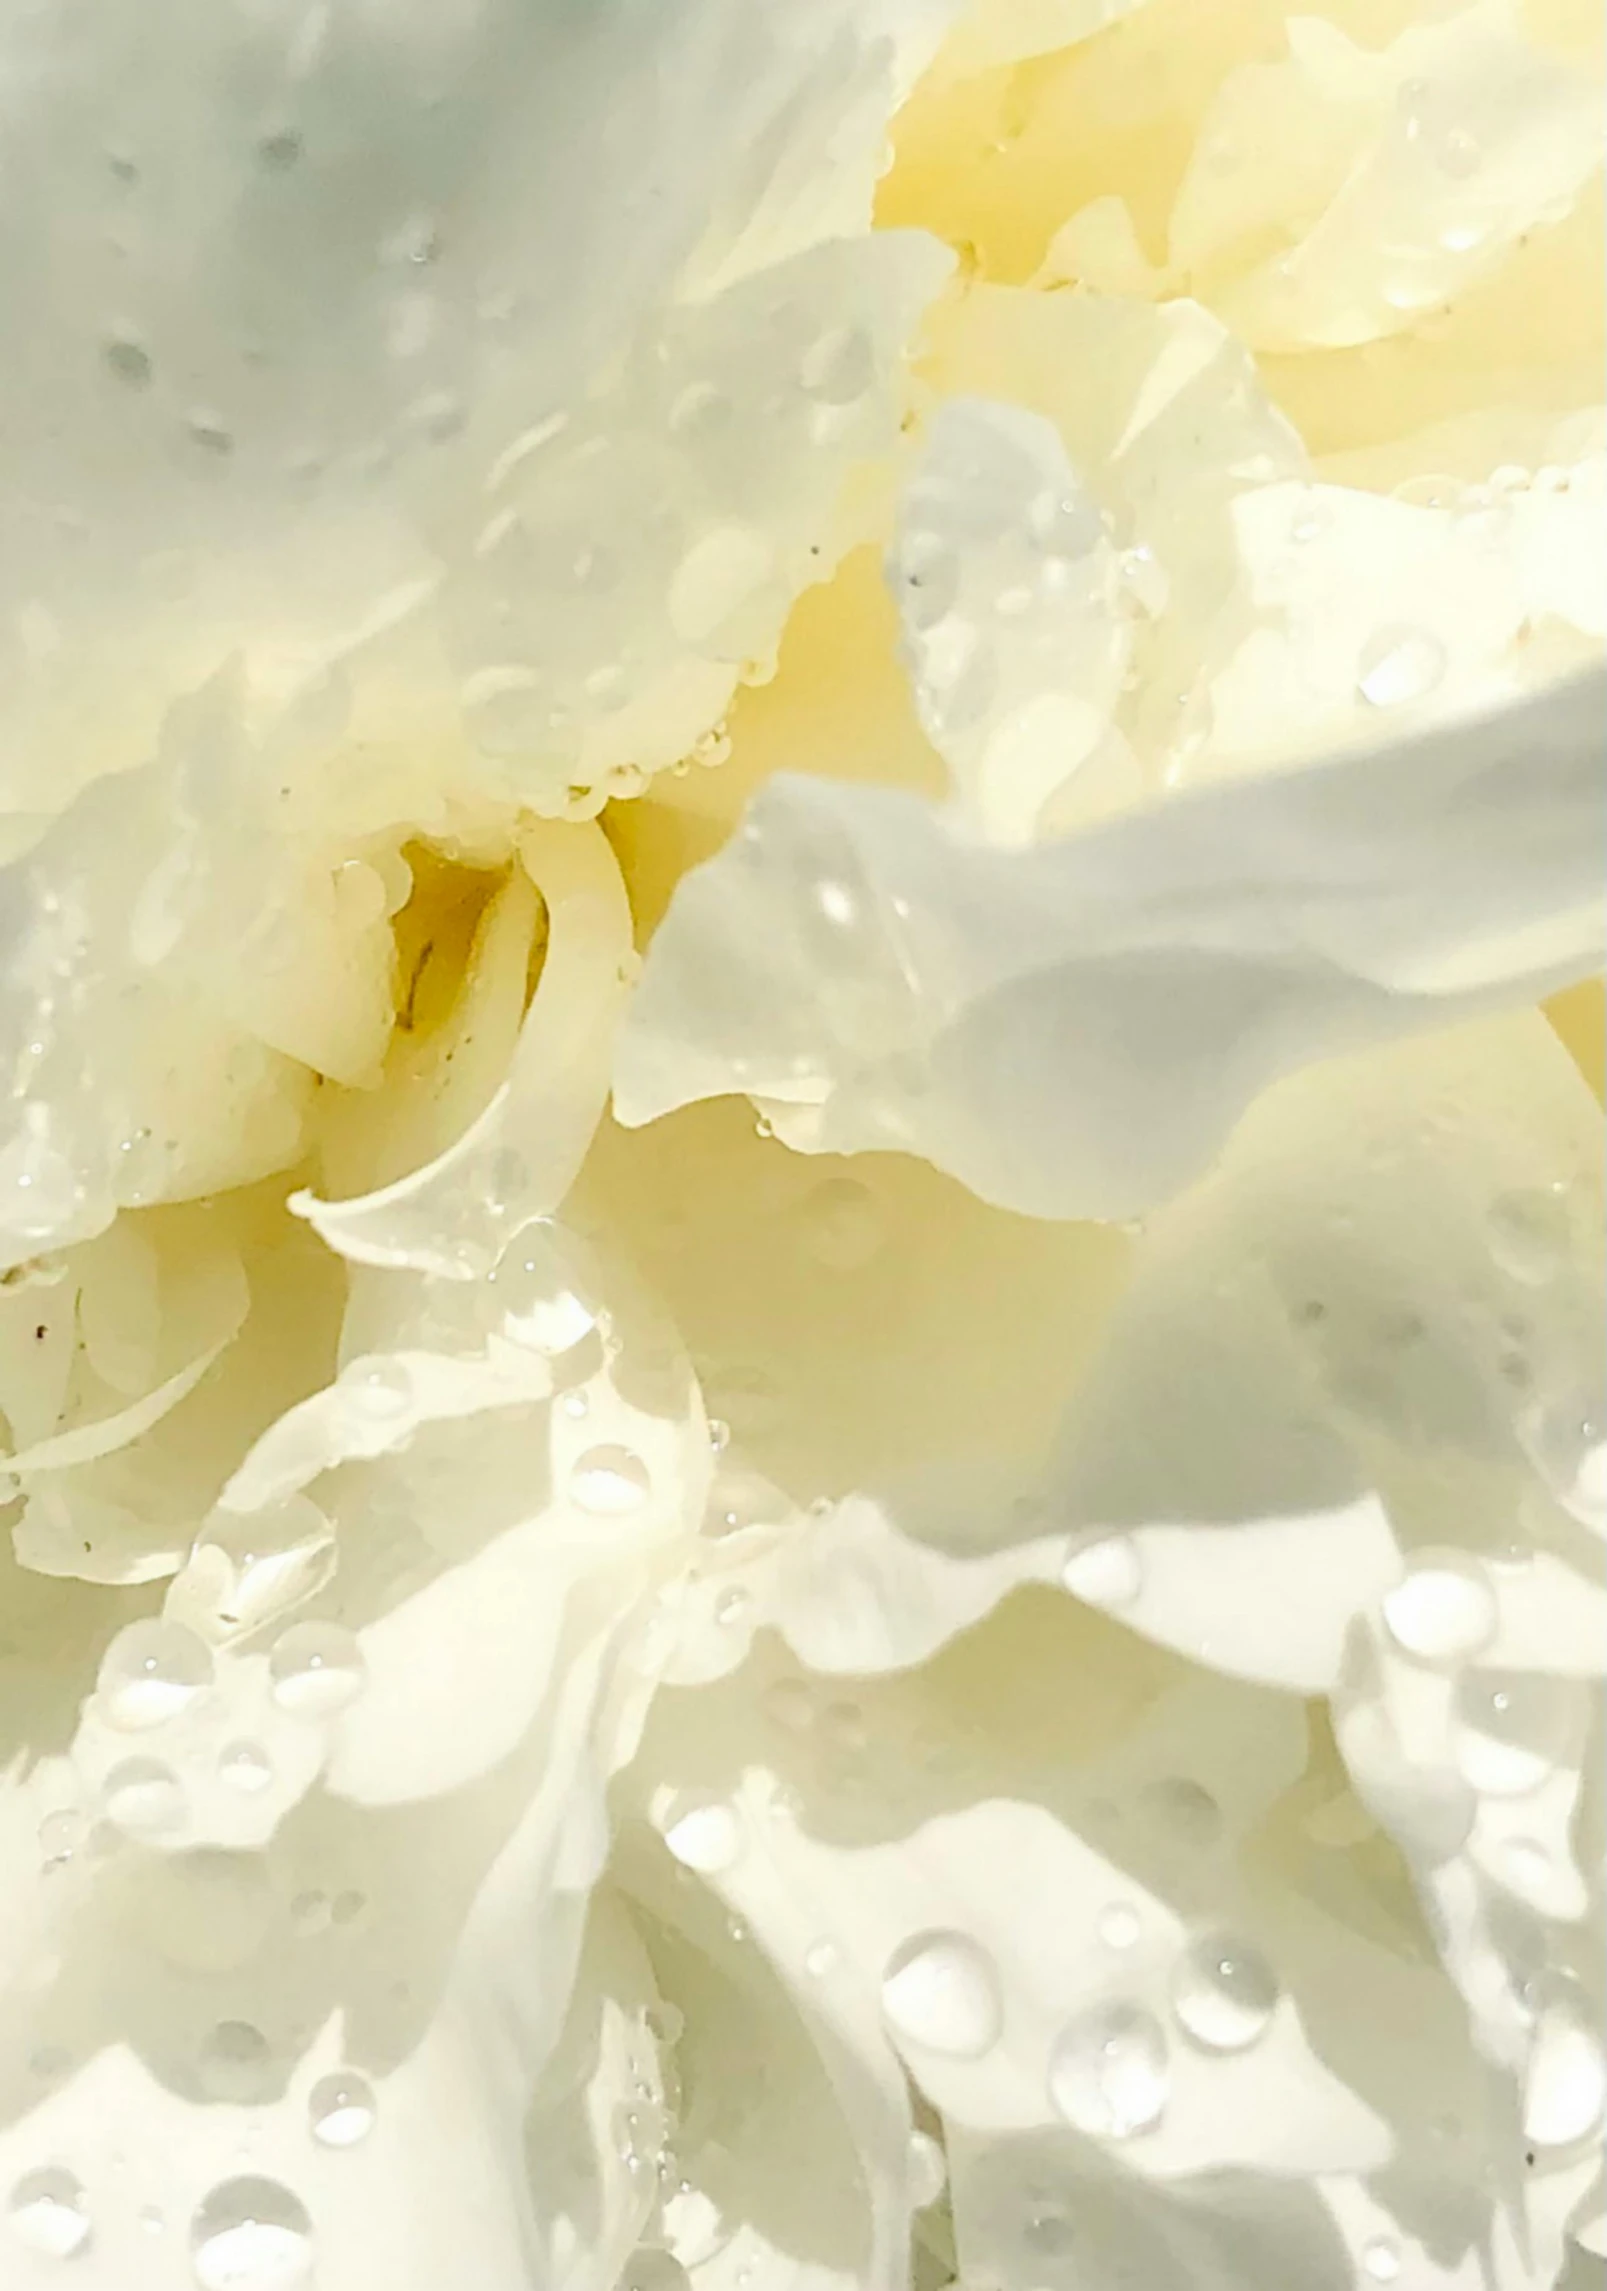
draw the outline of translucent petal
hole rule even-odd
[[[1127,1215],[1178,1188],[1213,1154],[1246,1105],[1276,1074],[1371,1037],[1384,1039],[1553,988],[1597,962],[1601,921],[1588,861],[1601,825],[1602,791],[1594,760],[1598,684],[1586,678],[1535,705],[1518,740],[1506,718],[1297,772],[1211,790],[1025,854],[990,854],[956,846],[922,805],[903,795],[782,779],[765,789],[737,840],[683,882],[653,946],[615,1060],[615,1109],[634,1124],[697,1098],[739,1089],[764,1100],[787,1141],[813,1151],[897,1146],[923,1153],[989,1199],[1040,1215]]]

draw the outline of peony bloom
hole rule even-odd
[[[0,374],[4,502],[0,1426],[6,1522],[0,1835],[0,2287],[43,2291],[1585,2291],[1602,2267],[1607,1442],[1602,1311],[1603,543],[1601,24],[1580,0],[832,0],[396,0],[299,5],[10,3],[0,13],[9,355]]]

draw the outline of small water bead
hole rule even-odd
[[[1406,705],[1425,699],[1441,683],[1447,664],[1445,648],[1433,630],[1393,625],[1376,631],[1363,647],[1357,661],[1357,691],[1368,705],[1382,709]]]
[[[123,1731],[138,1731],[166,1724],[186,1711],[212,1683],[214,1667],[211,1652],[199,1637],[179,1623],[152,1618],[128,1626],[113,1639],[102,1662],[96,1687],[101,1711],[109,1724]]]
[[[1415,1553],[1403,1581],[1383,1598],[1383,1617],[1390,1636],[1402,1651],[1428,1664],[1453,1665],[1468,1661],[1492,1639],[1499,1619],[1494,1591],[1480,1563],[1457,1551]]]
[[[271,2078],[271,2052],[263,2033],[248,2022],[231,2020],[218,2023],[208,2034],[202,2046],[198,2064],[201,2083],[208,2097],[224,2103],[245,2104],[265,2098]]]
[[[875,1257],[883,1242],[883,1224],[872,1189],[853,1178],[830,1178],[812,1188],[803,1206],[809,1252],[828,1269],[840,1272],[855,1271]]]
[[[259,1745],[248,1741],[238,1741],[225,1746],[218,1756],[219,1777],[230,1787],[245,1795],[256,1795],[272,1784],[273,1770],[266,1754]]]
[[[1280,1995],[1276,1977],[1260,1952],[1236,1938],[1218,1935],[1199,1940],[1185,1952],[1174,1977],[1171,2002],[1180,2025],[1195,2041],[1213,2052],[1234,2052],[1247,2049],[1265,2035]]]
[[[1538,1787],[1571,1750],[1579,1707],[1578,1689],[1573,1682],[1548,1675],[1501,1671],[1477,1671],[1459,1678],[1453,1707],[1456,1763],[1467,1782],[1483,1796],[1512,1797],[1524,1795]]]
[[[105,365],[114,378],[129,388],[144,389],[149,385],[153,370],[152,361],[148,352],[137,340],[125,335],[114,335],[103,344],[102,354]]]
[[[171,1768],[153,1758],[133,1758],[119,1763],[107,1774],[102,1788],[107,1816],[116,1827],[133,1837],[155,1838],[171,1834],[181,1828],[187,1816],[187,1802],[181,1784]]]
[[[1129,1903],[1112,1904],[1100,1913],[1096,1928],[1099,1940],[1109,1951],[1124,1952],[1137,1944],[1142,1928],[1142,1922],[1137,1912]]]
[[[875,380],[875,357],[872,342],[864,330],[856,327],[834,327],[821,334],[805,353],[799,369],[800,384],[812,396],[830,405],[848,405],[862,398]]]
[[[1570,1234],[1565,1188],[1518,1189],[1501,1195],[1491,1205],[1488,1223],[1491,1257],[1501,1269],[1528,1286],[1542,1286],[1561,1270],[1568,1250]]]
[[[671,1854],[685,1867],[706,1875],[717,1875],[733,1867],[742,1855],[745,1842],[742,1821],[736,1809],[724,1799],[692,1798],[674,1801],[666,1817],[662,1833]]]
[[[579,1457],[570,1473],[570,1493],[578,1508],[596,1517],[624,1517],[641,1508],[651,1492],[650,1476],[642,1460],[631,1449],[612,1443],[590,1448]]]
[[[1151,2129],[1160,2119],[1169,2096],[1168,2050],[1164,2033],[1152,2014],[1137,2005],[1121,2004],[1096,2009],[1071,2024],[1056,2043],[1049,2064],[1049,2096],[1058,2113],[1075,2129],[1099,2139],[1122,2140]]]
[[[1566,2147],[1595,2133],[1607,2106],[1607,2059],[1584,1999],[1568,1999],[1550,2004],[1539,2017],[1524,2081],[1523,2128],[1526,2139],[1538,2147]]]
[[[1143,1565],[1136,1541],[1126,1534],[1105,1535],[1078,1545],[1068,1555],[1061,1568],[1061,1580],[1065,1588],[1088,1603],[1101,1608],[1118,1609],[1133,1603],[1143,1586]]]
[[[355,2071],[344,2070],[320,2079],[309,2095],[309,2125],[313,2136],[322,2146],[343,2149],[356,2146],[368,2136],[377,2120],[377,2105],[371,2085]]]
[[[941,2143],[923,2130],[917,2129],[910,2133],[907,2149],[908,2183],[909,2198],[912,2209],[924,2209],[937,2201],[945,2191],[948,2175],[946,2153]]]
[[[90,2239],[91,2229],[83,2187],[71,2172],[61,2167],[47,2167],[26,2173],[13,2187],[8,2206],[9,2223],[16,2237],[28,2250],[42,2257],[66,2259],[81,2251]]]
[[[1401,2264],[1399,2247],[1391,2237],[1371,2238],[1363,2248],[1361,2255],[1363,2270],[1371,2281],[1382,2284],[1392,2284],[1399,2278]]]
[[[280,2183],[255,2176],[242,2176],[220,2184],[204,2200],[191,2223],[192,2266],[202,2291],[289,2291],[309,2280],[314,2262],[312,2223],[305,2207],[292,2191]]]
[[[956,550],[939,534],[918,529],[903,534],[891,568],[903,622],[912,631],[921,632],[935,628],[957,604],[960,582],[960,562]]]
[[[910,1938],[891,1956],[882,1979],[881,1998],[883,2013],[894,2034],[915,2047],[954,2059],[981,2058],[997,2041],[1003,2026],[1003,2003],[994,1961],[975,1939],[954,1931],[929,1931]]]
[[[828,1937],[822,1937],[809,1945],[804,1956],[804,1970],[812,1979],[823,1979],[836,1970],[841,1960],[841,1953],[836,1943]]]
[[[59,1866],[69,1861],[82,1845],[87,1834],[87,1826],[84,1816],[75,1809],[59,1809],[44,1817],[38,1830],[38,1840],[46,1865]]]
[[[295,1717],[312,1719],[328,1717],[347,1707],[362,1690],[366,1673],[364,1657],[355,1635],[339,1624],[310,1622],[293,1626],[276,1641],[269,1657],[269,1678],[274,1703]]]
[[[412,1377],[407,1365],[398,1358],[379,1358],[361,1365],[340,1380],[359,1412],[376,1425],[393,1423],[406,1416],[412,1405]]]

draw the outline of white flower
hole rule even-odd
[[[0,1630],[0,2281],[8,2291],[932,2291],[1569,2289],[1601,2254],[1604,1378],[1600,1073],[1601,411],[1589,307],[1599,134],[1588,25],[1565,6],[1294,15],[1185,0],[714,0],[222,13],[12,11],[5,26],[4,769],[0,1352],[6,1615]]]

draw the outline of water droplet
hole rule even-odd
[[[1321,494],[1313,489],[1299,495],[1290,520],[1289,531],[1291,540],[1297,544],[1305,544],[1320,538],[1333,522],[1331,508]]]
[[[300,133],[286,127],[259,137],[256,147],[257,159],[264,169],[273,173],[286,173],[296,166],[303,154],[304,147]]]
[[[1512,1191],[1501,1195],[1491,1206],[1488,1226],[1492,1258],[1501,1269],[1528,1286],[1541,1286],[1553,1278],[1564,1262],[1569,1242],[1569,1224],[1563,1188],[1538,1188]]]
[[[833,1271],[853,1271],[867,1263],[880,1249],[883,1238],[882,1222],[872,1189],[857,1180],[841,1177],[827,1179],[810,1190],[803,1207],[808,1247],[816,1259]]]
[[[192,2223],[191,2247],[194,2272],[203,2291],[286,2291],[307,2281],[313,2265],[312,2223],[304,2206],[289,2188],[268,2179],[248,2176],[221,2183],[205,2198]]]
[[[635,2251],[627,2262],[619,2291],[690,2291],[691,2280],[682,2264],[672,2253],[662,2248],[644,2246]]]
[[[1524,2081],[1523,2127],[1526,2138],[1538,2147],[1566,2147],[1594,2132],[1607,2106],[1607,2065],[1601,2043],[1584,2000],[1569,1997],[1547,2004],[1538,2018]]]
[[[392,1424],[407,1416],[412,1407],[412,1376],[407,1364],[398,1357],[372,1359],[353,1367],[341,1379],[342,1388],[349,1393],[353,1406],[363,1418],[376,1425]]]
[[[730,1426],[722,1419],[712,1416],[707,1422],[707,1433],[711,1452],[717,1456],[723,1454],[730,1442],[731,1436]]]
[[[313,2137],[326,2147],[350,2148],[367,2138],[377,2119],[377,2107],[373,2091],[366,2079],[354,2071],[346,2070],[324,2077],[313,2087],[309,2097],[309,2120]]]
[[[275,1641],[269,1659],[270,1690],[277,1705],[298,1718],[325,1718],[345,1708],[362,1690],[366,1668],[360,1645],[352,1632],[334,1623],[309,1622],[292,1626]]]
[[[127,1626],[111,1641],[101,1665],[96,1689],[102,1713],[109,1724],[123,1731],[137,1731],[165,1724],[182,1714],[211,1684],[214,1666],[210,1651],[197,1635],[180,1624],[163,1619],[150,1619]]]
[[[1096,1928],[1099,1940],[1108,1949],[1119,1952],[1132,1948],[1138,1941],[1142,1927],[1138,1912],[1128,1903],[1112,1904],[1100,1913]]]
[[[988,1953],[974,1940],[958,1932],[934,1931],[914,1935],[897,1950],[885,1969],[881,1990],[882,2010],[895,2035],[915,2047],[952,2058],[978,2058],[997,2042],[1003,2023],[1003,2005],[996,1969]]]
[[[909,2136],[907,2151],[909,2201],[912,2209],[923,2209],[936,2202],[944,2192],[948,2177],[946,2155],[941,2143],[923,2130],[915,2129]]]
[[[1553,1394],[1526,1413],[1519,1425],[1520,1436],[1531,1461],[1554,1499],[1576,1522],[1599,1534],[1607,1534],[1607,1430],[1604,1426],[1601,1400],[1576,1391],[1560,1398]]]
[[[235,440],[227,425],[213,412],[198,410],[190,415],[186,427],[191,442],[201,450],[221,460],[231,455],[234,449]]]
[[[651,1487],[649,1473],[639,1457],[623,1445],[609,1444],[589,1449],[578,1458],[569,1477],[572,1499],[580,1509],[598,1517],[621,1517],[636,1511],[647,1500]]]
[[[1092,1605],[1112,1610],[1126,1606],[1137,1597],[1143,1582],[1142,1560],[1135,1540],[1126,1534],[1102,1535],[1075,1547],[1067,1556],[1061,1569],[1061,1580],[1067,1590]]]
[[[113,336],[105,342],[102,354],[106,367],[116,379],[131,388],[142,389],[149,385],[152,374],[152,361],[147,351],[138,341],[126,336]]]
[[[739,1586],[734,1586],[722,1592],[715,1601],[713,1611],[715,1622],[723,1627],[730,1628],[739,1622],[751,1604],[751,1593]]]
[[[259,1745],[248,1741],[239,1741],[228,1745],[219,1753],[218,1772],[223,1781],[243,1794],[254,1795],[268,1787],[273,1779],[273,1770],[269,1759]]]
[[[1401,2264],[1398,2246],[1392,2238],[1381,2236],[1370,2239],[1363,2248],[1361,2256],[1364,2271],[1370,2280],[1382,2284],[1391,2284],[1398,2279]]]
[[[90,2237],[91,2227],[82,2186],[72,2173],[60,2167],[48,2167],[27,2173],[14,2186],[7,2210],[12,2231],[27,2249],[43,2257],[68,2258],[83,2249]]]
[[[1572,1681],[1548,1675],[1505,1671],[1480,1671],[1467,1673],[1458,1682],[1454,1705],[1456,1762],[1464,1777],[1482,1796],[1509,1797],[1524,1795],[1538,1787],[1570,1751],[1578,1709],[1578,1690]]]
[[[210,2099],[233,2104],[246,2104],[266,2098],[271,2081],[271,2052],[263,2033],[249,2022],[230,2020],[218,2023],[206,2036],[199,2058],[200,2083]]]
[[[1434,143],[1433,158],[1442,171],[1456,179],[1464,180],[1476,173],[1481,163],[1481,150],[1476,138],[1465,128],[1452,126],[1448,128]]]
[[[1154,2017],[1140,2006],[1121,2004],[1096,2009],[1070,2025],[1055,2044],[1049,2067],[1049,2096],[1058,2113],[1077,2130],[1101,2139],[1121,2140],[1148,2130],[1160,2120],[1170,2091],[1166,2037]]]
[[[802,387],[811,395],[830,405],[848,405],[863,397],[876,378],[873,345],[862,328],[833,327],[820,335],[805,354],[798,373]]]
[[[75,1809],[57,1809],[43,1818],[38,1831],[38,1841],[45,1861],[48,1865],[57,1866],[67,1863],[81,1846],[87,1833],[85,1817]]]
[[[106,1812],[110,1820],[127,1834],[143,1837],[170,1835],[181,1827],[188,1811],[184,1792],[172,1769],[153,1758],[132,1758],[116,1765],[106,1776],[103,1787]]]
[[[804,1970],[811,1978],[820,1979],[827,1977],[836,1969],[840,1961],[840,1951],[836,1943],[828,1937],[822,1937],[809,1945],[804,1957]]]
[[[570,1287],[550,1252],[527,1236],[514,1243],[489,1274],[487,1286],[502,1315],[502,1331],[512,1341],[546,1355],[559,1356],[584,1340],[596,1327],[595,1316]]]
[[[1431,629],[1391,626],[1378,630],[1363,647],[1357,662],[1357,688],[1363,700],[1375,708],[1389,708],[1420,701],[1440,684],[1447,664],[1444,646]]]
[[[710,1876],[730,1869],[741,1856],[745,1842],[741,1819],[733,1805],[721,1799],[676,1800],[663,1824],[663,1835],[670,1852],[686,1867]]]
[[[1497,1626],[1498,1610],[1493,1590],[1481,1565],[1463,1553],[1445,1551],[1414,1554],[1404,1580],[1383,1598],[1383,1616],[1390,1635],[1400,1649],[1426,1663],[1450,1665],[1465,1662],[1489,1642]]]
[[[1240,2052],[1256,2042],[1268,2029],[1278,1998],[1278,1983],[1264,1957],[1250,1945],[1219,1934],[1195,1942],[1185,1953],[1174,1976],[1172,2002],[1179,2023],[1197,2043],[1217,2052]]]

